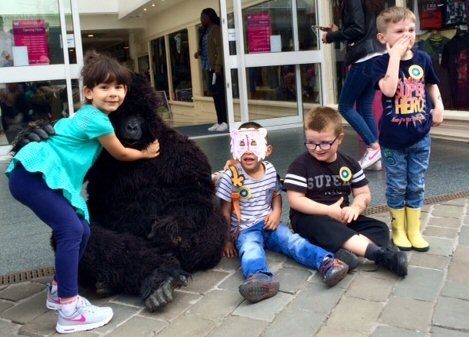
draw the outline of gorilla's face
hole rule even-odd
[[[145,120],[145,118],[139,114],[133,114],[127,115],[118,112],[110,114],[110,118],[115,130],[116,135],[124,146],[141,150],[145,148],[156,139],[150,129],[155,127],[154,121],[150,122]]]
[[[143,118],[137,115],[135,116],[129,116],[117,121],[120,125],[115,125],[115,130],[118,137],[125,146],[132,147],[140,141],[143,137]]]
[[[161,118],[156,111],[157,103],[157,98],[154,91],[150,83],[144,76],[138,75],[134,75],[126,97],[122,105],[114,112],[109,115],[111,121],[114,127],[116,135],[124,146],[141,150],[145,148],[156,139],[158,134],[162,134],[163,122]]]

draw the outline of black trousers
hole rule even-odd
[[[297,215],[292,222],[292,226],[296,233],[307,239],[312,243],[317,245],[327,250],[334,252],[341,248],[344,243],[353,236],[357,234],[364,235],[377,245],[383,247],[389,246],[390,238],[390,234],[389,227],[383,222],[379,220],[361,215],[354,221],[347,225],[327,216],[315,215]]]
[[[212,82],[213,76],[214,71],[209,71],[208,78],[210,90],[213,98],[216,112],[217,116],[217,123],[220,124],[224,122],[228,123],[227,115],[226,96],[224,76],[223,70],[220,74],[216,74],[216,79],[215,83]]]

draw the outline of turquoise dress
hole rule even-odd
[[[43,142],[32,142],[23,147],[13,158],[5,173],[8,177],[17,164],[21,163],[28,172],[41,172],[48,186],[52,189],[62,191],[64,196],[78,212],[82,216],[89,222],[89,214],[85,199],[81,194],[86,173],[96,160],[103,148],[98,140],[99,137],[115,133],[108,115],[91,105],[84,105],[73,117],[60,119],[54,126],[55,135]]]

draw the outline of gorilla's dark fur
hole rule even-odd
[[[115,160],[104,150],[87,175],[88,204],[91,217],[91,236],[79,269],[80,283],[96,286],[97,293],[106,294],[118,292],[141,296],[148,310],[154,311],[172,301],[173,289],[187,284],[190,273],[214,267],[221,259],[226,238],[227,226],[220,213],[214,206],[214,186],[211,180],[211,169],[207,157],[193,142],[167,125],[156,112],[157,100],[155,93],[146,79],[135,74],[129,91],[122,106],[110,115],[117,136],[126,147],[142,149],[157,138],[160,144],[160,155],[154,159],[125,162]]]

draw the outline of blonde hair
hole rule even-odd
[[[390,23],[395,23],[399,22],[403,20],[408,20],[416,22],[416,17],[414,13],[409,9],[405,7],[394,6],[386,9],[381,12],[378,16],[376,20],[376,24],[378,33],[384,33]]]
[[[324,131],[331,127],[334,129],[335,135],[338,135],[343,132],[343,126],[341,117],[338,111],[332,108],[328,107],[323,107],[319,106],[309,111],[305,119],[304,128],[306,130],[311,130],[319,132]]]

